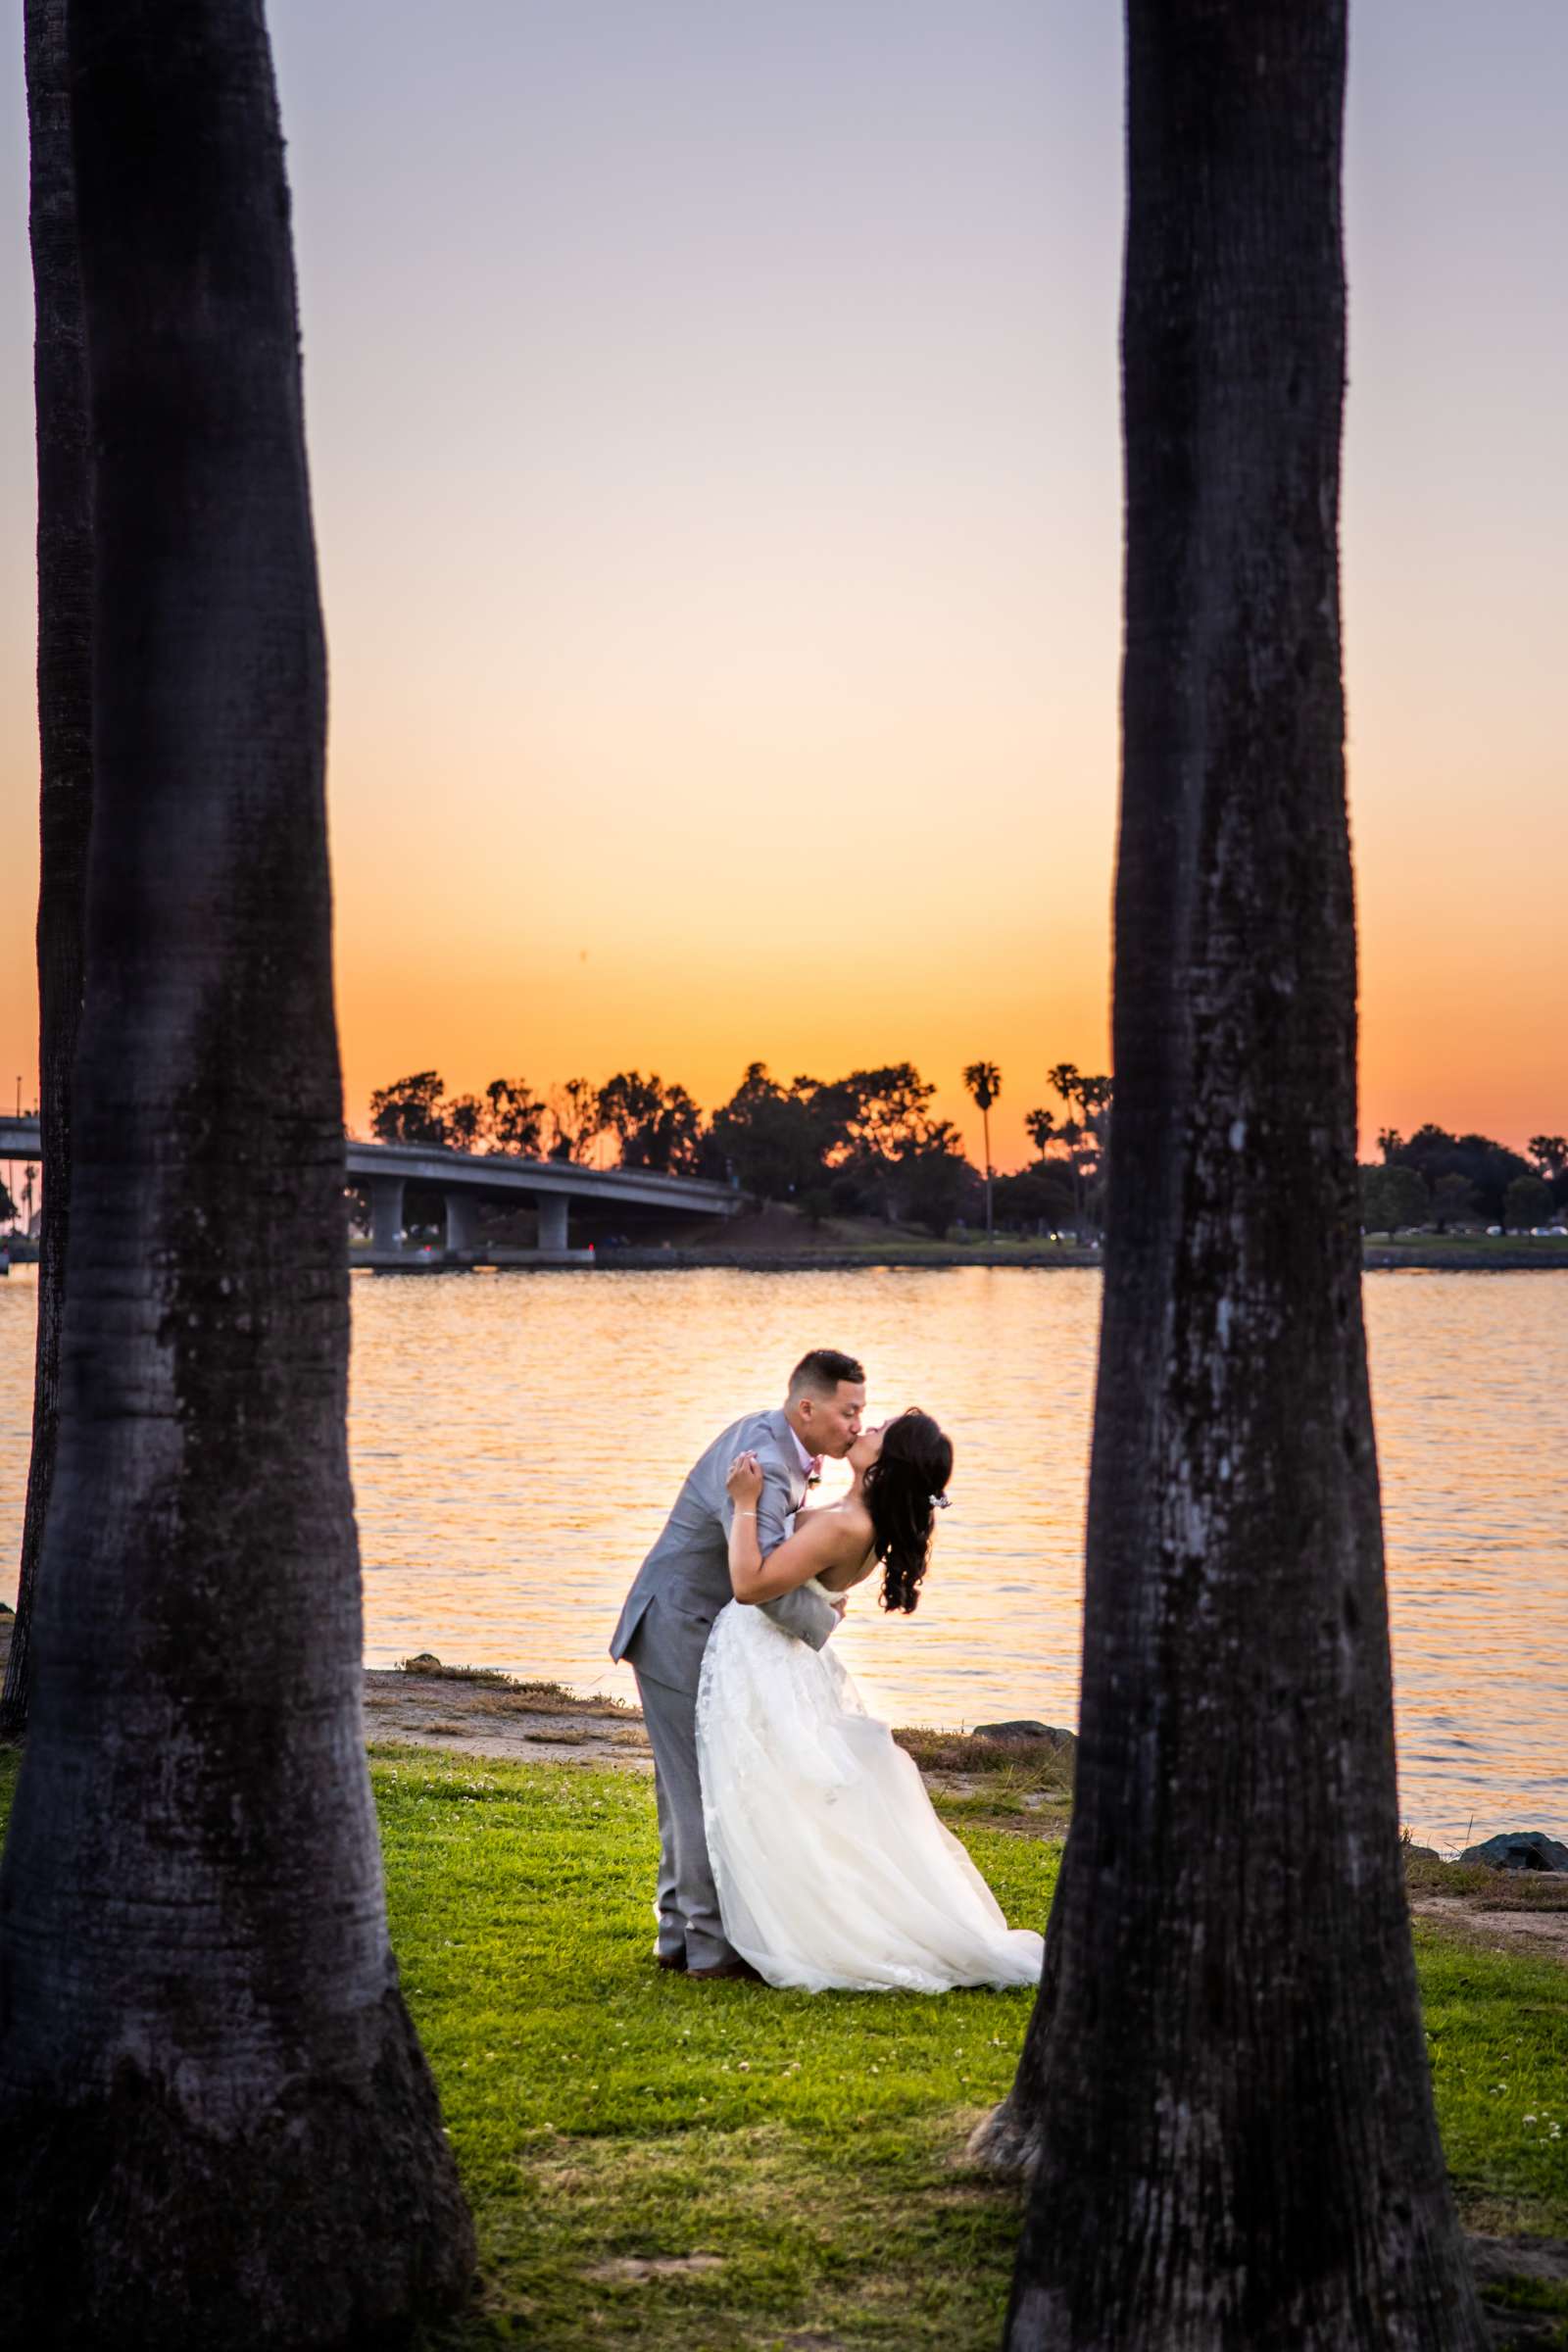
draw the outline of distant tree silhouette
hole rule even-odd
[[[645,1166],[647,1142],[663,1104],[663,1087],[658,1075],[646,1079],[636,1069],[616,1073],[598,1092],[598,1110],[602,1128],[614,1132],[622,1165]]]
[[[1062,1102],[1065,1107],[1070,1108],[1076,1103],[1079,1078],[1080,1074],[1076,1065],[1068,1061],[1064,1061],[1053,1067],[1048,1074],[1048,1084]]]
[[[1544,1180],[1534,1174],[1526,1174],[1513,1179],[1505,1189],[1503,1223],[1506,1231],[1526,1231],[1549,1218],[1553,1203],[1551,1190]]]
[[[1445,1174],[1459,1174],[1473,1188],[1479,1212],[1492,1224],[1505,1220],[1504,1198],[1508,1185],[1517,1177],[1532,1173],[1528,1161],[1519,1153],[1480,1134],[1453,1135],[1429,1121],[1407,1139],[1390,1132],[1384,1154],[1388,1164],[1412,1168],[1431,1191]]]
[[[830,1208],[893,1220],[904,1215],[944,1231],[962,1207],[975,1182],[951,1122],[934,1117],[931,1106],[936,1091],[909,1061],[857,1070],[831,1082],[799,1075],[786,1087],[772,1078],[763,1062],[752,1062],[734,1096],[715,1111],[706,1143],[711,1160],[731,1167],[739,1183],[759,1201],[793,1200],[815,1222]]]
[[[449,1137],[443,1107],[444,1085],[439,1073],[431,1070],[410,1075],[371,1093],[369,1105],[372,1133],[378,1140],[391,1143],[445,1145]]]
[[[1082,1123],[1072,1114],[1077,1110],[1080,1074],[1075,1064],[1064,1061],[1054,1066],[1048,1074],[1048,1083],[1060,1099],[1068,1115],[1056,1130],[1068,1157],[1073,1195],[1075,1231],[1081,1230],[1083,1220],[1082,1176],[1078,1155],[1078,1149],[1083,1133]]]
[[[665,1088],[663,1103],[647,1146],[650,1167],[661,1172],[698,1174],[710,1160],[700,1106],[684,1087],[674,1083]]]
[[[750,1063],[734,1096],[714,1113],[711,1128],[712,1145],[732,1168],[737,1183],[760,1203],[780,1202],[813,1194],[823,1183],[824,1147],[831,1129],[815,1106],[821,1091],[810,1078],[797,1079],[788,1090],[772,1078],[763,1062]]]
[[[1438,1234],[1445,1234],[1452,1224],[1463,1221],[1474,1215],[1477,1203],[1474,1188],[1465,1176],[1456,1172],[1449,1172],[1439,1177],[1432,1189],[1431,1200],[1433,1220]]]
[[[496,1150],[522,1156],[539,1155],[547,1114],[547,1104],[534,1096],[525,1078],[495,1078],[486,1085],[483,1134]]]
[[[994,1061],[980,1060],[964,1067],[963,1083],[981,1112],[984,1138],[986,1216],[988,1239],[994,1234],[994,1174],[989,1135],[989,1110],[1000,1096],[1002,1081],[1000,1069]]]
[[[1049,1923],[1044,1977],[1012,2097],[980,2143],[1034,2170],[1005,2337],[1012,2352],[1218,2352],[1218,2347],[1479,2352],[1483,2331],[1436,2131],[1399,1847],[1378,1488],[1362,1334],[1355,1155],[1355,933],[1344,783],[1337,523],[1345,355],[1341,188],[1346,32],[1344,0],[1128,0],[1128,193],[1123,331],[1126,522],[1122,799],[1115,906],[1115,1114],[1088,1526],[1082,1696],[1073,1819]]]
[[[615,1132],[622,1166],[663,1173],[696,1173],[702,1160],[702,1119],[699,1107],[684,1086],[665,1086],[657,1073],[646,1079],[636,1070],[617,1073],[599,1090],[598,1106],[601,1126]]]
[[[995,1191],[997,1223],[1004,1229],[1021,1233],[1030,1230],[1058,1232],[1072,1221],[1073,1204],[1070,1187],[1050,1162],[1040,1166],[997,1178]]]
[[[589,1159],[594,1142],[602,1130],[597,1089],[585,1078],[573,1077],[551,1089],[548,1107],[552,1130],[549,1157],[557,1160],[581,1163]]]
[[[1056,1134],[1056,1116],[1050,1108],[1036,1107],[1026,1111],[1024,1125],[1039,1157],[1044,1160]]]
[[[1396,1232],[1424,1227],[1432,1217],[1433,1200],[1417,1171],[1396,1161],[1362,1168],[1359,1173],[1360,1202],[1360,1221],[1368,1233],[1383,1232],[1392,1237]]]
[[[1086,1120],[1102,1144],[1100,1123],[1110,1107],[1113,1097],[1113,1082],[1109,1076],[1084,1076],[1079,1079],[1078,1096]]]
[[[1531,1139],[1527,1150],[1538,1173],[1551,1185],[1554,1200],[1561,1202],[1568,1196],[1568,1140],[1559,1135],[1538,1135]]]
[[[468,1152],[474,1151],[486,1132],[487,1120],[487,1106],[478,1096],[466,1094],[450,1100],[444,1106],[444,1123],[447,1141],[452,1147]]]
[[[817,1089],[811,1105],[825,1127],[843,1138],[831,1149],[834,1161],[860,1187],[879,1215],[890,1221],[898,1217],[905,1199],[906,1171],[912,1155],[929,1144],[937,1127],[929,1109],[937,1087],[923,1080],[913,1063],[907,1062],[856,1070]]]
[[[958,1130],[950,1121],[937,1121],[904,1152],[902,1164],[902,1205],[904,1214],[939,1241],[947,1235],[975,1183],[974,1173],[963,1153]]]
[[[1080,1075],[1077,1084],[1077,1098],[1082,1113],[1081,1149],[1083,1193],[1092,1222],[1097,1226],[1103,1223],[1102,1207],[1108,1169],[1108,1146],[1114,1083],[1108,1075]]]

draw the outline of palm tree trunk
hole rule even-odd
[[[1379,1498],[1362,1337],[1354,1150],[1355,932],[1343,777],[1337,526],[1344,338],[1340,199],[1345,0],[1130,0],[1130,198],[1124,323],[1127,539],[1123,808],[1117,892],[1111,1194],[1090,1506],[1082,1716],[1076,1805],[1025,2062],[998,2132],[1035,2171],[1007,2328],[1008,2352],[1434,2351],[1483,2340],[1433,2116],[1398,1847]]]
[[[36,1574],[55,1465],[60,1357],[69,1224],[70,1101],[83,988],[83,906],[91,803],[91,619],[92,555],[87,392],[68,88],[66,0],[24,0],[24,30],[29,134],[29,222],[35,293],[35,401],[37,427],[38,703],[40,749],[40,884],[36,941],[40,1017],[40,1118],[44,1189],[40,1244],[32,1443],[24,1523],[16,1615],[0,1711],[0,1738],[18,1739],[25,1728],[31,1678],[31,1626]]]
[[[986,1161],[986,1210],[988,1243],[994,1239],[993,1173],[989,1135],[989,1110],[982,1110],[985,1157]]]
[[[363,1746],[359,1573],[344,1437],[348,1302],[323,790],[324,662],[305,466],[287,189],[260,0],[77,0],[70,13],[74,150],[95,451],[94,804],[58,1463],[38,1584],[32,1723],[0,1880],[0,2256],[9,2338],[40,2349],[110,2341],[128,2352],[358,2344],[463,2294],[473,2248],[431,2081],[396,1984]]]

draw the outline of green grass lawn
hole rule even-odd
[[[405,1751],[375,1759],[394,1934],[409,2000],[430,2054],[479,2227],[492,2333],[558,2346],[606,2343],[717,2352],[843,2337],[864,2345],[995,2345],[1017,2222],[1016,2197],[955,2165],[968,2130],[1008,2084],[1030,2010],[1028,1992],[807,1997],[738,1984],[691,1984],[651,1967],[656,1838],[650,1784],[612,1771],[482,1765]],[[1044,1919],[1057,1848],[997,1830],[965,1834],[1014,1922]],[[482,2326],[453,2340],[491,2341]]]
[[[1517,2230],[1568,2236],[1568,1969],[1550,1959],[1483,1949],[1417,1924],[1415,1945],[1441,2129],[1462,2214],[1471,2230],[1500,2234]]]
[[[480,2235],[485,2290],[482,2312],[440,2338],[445,2352],[517,2340],[551,2348],[632,2345],[646,2352],[991,2351],[999,2337],[1017,2224],[1016,2194],[966,2172],[960,2156],[969,2126],[1007,2088],[1031,2005],[1028,1993],[808,1997],[734,1984],[692,1985],[650,1966],[655,1832],[650,1784],[611,1770],[496,1764],[421,1751],[379,1749],[371,1760],[384,1835],[392,1927],[406,1992],[436,2073]],[[1416,1932],[1441,2121],[1465,2218],[1475,2229],[1568,2233],[1568,1970]],[[1015,1924],[1044,1922],[1058,1848],[949,1810]],[[0,1755],[0,1806],[9,1792],[11,1761]]]

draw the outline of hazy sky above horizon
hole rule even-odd
[[[440,12],[398,0],[271,4],[294,195],[312,463],[332,664],[330,763],[341,1022],[351,1117],[376,1083],[433,1064],[454,1088],[654,1067],[711,1105],[758,1057],[781,1076],[913,1058],[980,1148],[958,1071],[978,1054],[1003,1064],[998,1159],[1022,1156],[1021,1116],[1058,1059],[1104,1067],[1116,768],[1120,498],[1116,358],[1123,172],[1120,10],[1069,0],[476,0]],[[1561,552],[1568,539],[1568,11],[1559,0],[1353,0],[1347,216],[1351,306],[1345,520],[1349,757],[1363,936],[1363,1134],[1432,1118],[1519,1140],[1568,1123],[1568,1007],[1558,937],[1568,861]],[[0,116],[0,776],[8,853],[0,872],[0,1080],[35,1067],[32,466],[24,132],[17,24]]]

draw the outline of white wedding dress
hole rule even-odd
[[[995,1897],[958,1840],[938,1821],[912,1759],[895,1744],[888,1727],[868,1715],[852,1680],[827,1646],[819,1652],[778,1629],[760,1608],[732,1601],[717,1615],[705,1652],[696,1708],[696,1732],[707,1838],[725,1933],[738,1951],[772,1984],[808,1989],[942,1991],[960,1986],[1022,1986],[1039,1983],[1043,1943],[1037,1932],[1008,1929]]]

